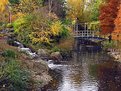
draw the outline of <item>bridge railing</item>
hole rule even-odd
[[[95,35],[95,31],[87,30],[86,31],[84,30],[80,31],[82,30],[78,31],[74,31],[74,37],[94,37]]]

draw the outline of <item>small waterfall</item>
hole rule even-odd
[[[54,60],[48,60],[47,63],[49,68],[53,70],[56,69],[62,69],[64,67],[68,66],[68,65],[60,63],[61,64],[56,64],[55,65]]]
[[[52,69],[55,67],[54,61],[52,60],[48,60],[47,63],[49,68]]]
[[[24,45],[21,43],[17,41],[14,41],[14,43],[18,45],[18,47],[24,48]]]
[[[38,56],[36,52],[32,52],[30,48],[23,47],[25,46],[21,43],[17,41],[14,41],[14,43],[18,46],[18,50],[21,52],[26,52],[24,53],[28,54],[31,59],[39,57]]]

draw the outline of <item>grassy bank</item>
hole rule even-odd
[[[29,90],[27,91],[34,89],[34,90],[39,87],[41,87],[46,84],[51,80],[51,78],[48,74],[48,67],[46,63],[42,60],[39,62],[35,62],[35,60],[32,60],[28,59],[27,55],[26,55],[23,53],[18,52],[16,47],[11,46],[7,44],[7,42],[6,38],[2,37],[0,40],[0,91],[25,91]]]
[[[104,41],[103,43],[104,49],[110,49],[108,48],[115,49],[121,49],[121,42],[120,41],[112,40],[111,42],[107,41]]]

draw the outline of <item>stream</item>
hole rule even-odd
[[[53,60],[50,60],[47,62],[50,69],[50,71],[49,72],[53,79],[50,83],[42,88],[41,89],[40,91],[121,91],[121,63],[114,61],[113,60],[111,57],[104,52],[99,52],[93,53],[95,52],[90,53],[86,52],[76,53],[78,52],[73,52],[73,56],[70,60],[66,61],[61,61],[60,63],[56,64],[54,64]],[[34,51],[33,53],[30,48],[26,48],[19,42],[15,41],[15,42],[18,46],[20,51],[24,51],[30,55],[33,58],[37,57],[37,55]]]
[[[74,52],[73,54],[73,58],[72,59],[68,61],[64,61],[59,64],[54,64],[51,62],[47,65],[51,68],[50,73],[52,75],[53,79],[50,83],[41,89],[41,91],[121,91],[121,64],[117,62],[114,62],[107,54],[103,52],[93,53],[78,53]]]

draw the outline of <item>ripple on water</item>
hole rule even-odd
[[[99,54],[94,54],[92,55],[88,54],[77,55],[80,56],[75,58],[77,59],[72,59],[72,61],[68,61],[68,63],[62,64],[49,64],[52,69],[53,73],[53,78],[52,82],[45,87],[47,88],[41,91],[121,91],[121,68],[120,63],[118,63],[110,61],[107,55],[100,54],[98,53]],[[103,59],[107,56],[106,60]]]

